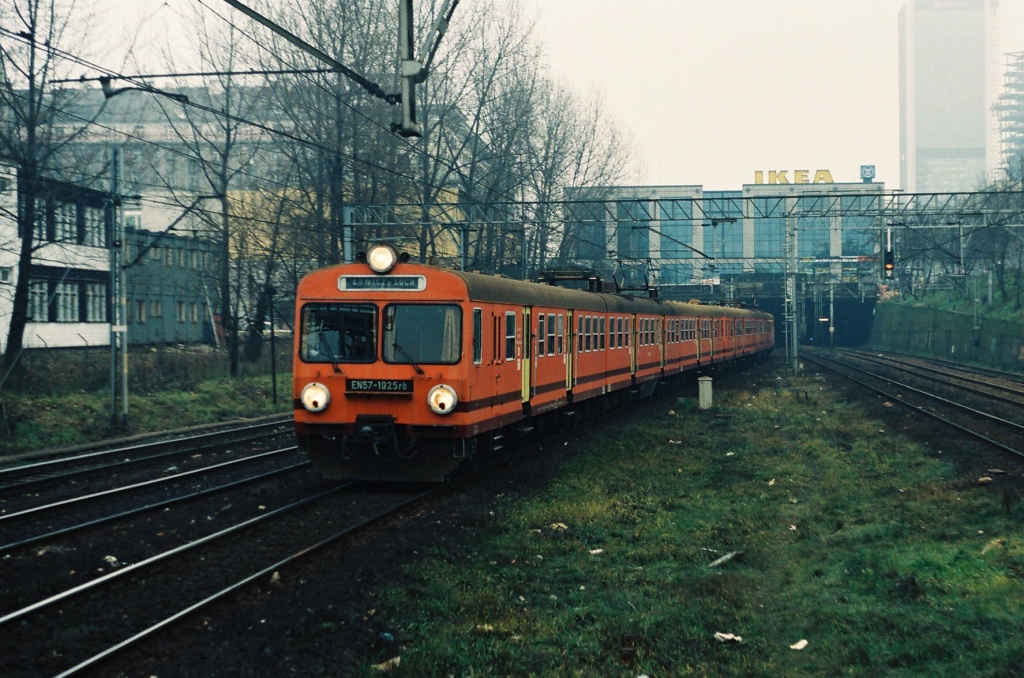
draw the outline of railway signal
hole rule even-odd
[[[895,257],[892,234],[892,226],[886,228],[886,239],[883,247],[882,266],[882,276],[886,279],[893,279],[895,271]]]
[[[883,254],[883,276],[888,279],[894,278],[895,260],[894,251],[891,249],[886,249]]]

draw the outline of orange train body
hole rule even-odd
[[[361,480],[443,481],[459,466],[501,446],[502,437],[515,431],[554,424],[580,412],[651,394],[657,384],[686,372],[765,354],[775,346],[772,315],[748,309],[644,299],[569,289],[401,262],[384,273],[374,273],[365,262],[325,268],[306,276],[297,288],[293,381],[295,430],[299,444],[326,478]]]

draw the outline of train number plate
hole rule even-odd
[[[351,393],[396,394],[411,394],[413,391],[413,380],[364,379],[347,379],[346,390]]]

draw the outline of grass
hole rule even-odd
[[[66,390],[50,393],[32,393],[23,391],[3,398],[0,426],[0,456],[77,445],[107,438],[174,429],[266,415],[288,413],[290,405],[290,374],[278,374],[278,404],[274,405],[272,398],[272,376],[266,375],[232,379],[226,377],[197,382],[182,387],[129,393],[128,427],[112,426],[111,393],[98,390]],[[117,411],[120,423],[122,410],[119,400]]]
[[[408,565],[404,580],[380,592],[378,613],[400,641],[401,671],[410,675],[664,676],[907,675],[1018,675],[1023,668],[1024,638],[1018,633],[1024,605],[1024,541],[1019,532],[1020,511],[1004,504],[999,488],[959,478],[953,464],[894,432],[813,378],[786,378],[780,372],[745,390],[721,394],[715,414],[697,413],[688,401],[617,423],[599,436],[574,442],[581,452],[556,458],[557,470],[541,487],[495,498],[461,520],[461,529]],[[713,570],[708,563],[733,551],[739,555]],[[743,642],[718,642],[715,632],[738,634]],[[802,638],[809,642],[804,650],[789,649]],[[388,659],[368,656],[367,665]]]
[[[652,401],[647,413],[624,416],[595,436],[578,435],[561,450],[547,450],[536,482],[467,493],[452,528],[408,559],[403,575],[375,593],[374,629],[386,628],[396,643],[371,645],[362,667],[365,675],[380,675],[368,667],[400,654],[400,674],[450,676],[822,676],[845,675],[1012,676],[1024,673],[1024,636],[1019,633],[1024,604],[1024,536],[1020,534],[1021,504],[1008,500],[1002,476],[985,486],[959,469],[951,458],[906,438],[812,376],[796,378],[767,370],[742,388],[716,389],[717,410],[699,413],[692,400]],[[131,433],[286,411],[287,401],[272,405],[270,376],[197,381],[183,388],[140,392],[130,400]],[[18,433],[0,451],[69,445],[110,434],[108,393],[67,389],[57,393],[5,399],[6,420]],[[715,633],[734,633],[741,642],[719,642]],[[279,376],[279,396],[287,398],[288,375]],[[708,564],[730,553],[738,554],[717,568]],[[801,639],[809,642],[802,651],[789,648]]]

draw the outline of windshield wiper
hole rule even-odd
[[[330,359],[331,365],[335,373],[341,374],[341,371],[336,360],[337,356],[333,352],[329,346],[328,346],[323,333],[318,333],[318,339],[322,350]]]
[[[401,347],[396,341],[392,345],[409,363],[415,370],[419,375],[424,375],[425,373],[416,363],[406,350]]]

